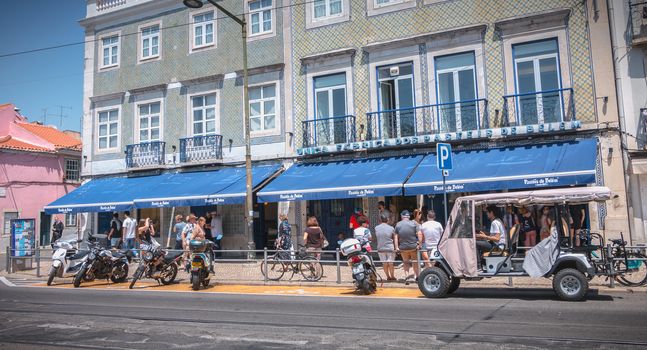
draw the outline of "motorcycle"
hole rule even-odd
[[[354,238],[350,238],[343,241],[340,247],[341,253],[348,258],[348,263],[352,270],[353,278],[356,289],[364,294],[368,295],[374,293],[377,289],[377,274],[376,269],[370,254],[370,245],[365,241]]]
[[[78,273],[89,252],[88,250],[79,250],[73,245],[82,242],[82,240],[72,240],[64,241],[58,240],[50,244],[54,250],[52,257],[52,264],[50,268],[47,283],[48,287],[51,285],[55,277],[63,278],[72,277]]]
[[[163,249],[157,244],[141,245],[141,261],[130,282],[129,289],[133,289],[135,282],[145,276],[156,280],[158,284],[169,285],[175,280],[182,257],[183,253],[182,251],[169,252]]]
[[[205,288],[210,284],[211,254],[206,250],[210,247],[210,242],[203,240],[190,240],[189,245],[191,254],[190,259],[191,263],[190,268],[190,278],[192,289],[196,291],[200,289],[201,283]]]
[[[128,264],[132,259],[132,253],[130,250],[114,251],[114,252],[103,247],[91,237],[89,241],[90,251],[85,261],[76,275],[73,282],[75,288],[78,288],[83,280],[102,278],[109,279],[115,283],[122,283],[128,278]]]

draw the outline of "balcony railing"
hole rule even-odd
[[[512,126],[531,125],[567,121],[576,120],[573,92],[573,88],[566,88],[564,89],[559,89],[503,96],[504,102],[503,113],[501,122],[502,126]]]
[[[380,111],[367,113],[367,140],[372,140],[424,135],[431,134],[476,130],[489,127],[488,116],[488,102],[485,98],[475,100],[468,100],[398,109]]]
[[[630,16],[632,35],[632,40],[633,44],[638,46],[647,45],[647,1],[632,0],[629,2],[630,12]]]
[[[96,5],[96,7],[97,11],[101,11],[120,6],[126,4],[126,0],[97,0]]]
[[[222,159],[222,135],[207,135],[205,136],[196,136],[188,138],[180,138],[180,162],[185,163]]]
[[[161,141],[150,142],[127,145],[126,148],[126,167],[131,168],[144,167],[158,165],[163,165],[165,162],[165,142]]]
[[[303,147],[312,147],[342,143],[355,142],[356,129],[355,116],[351,115],[327,118],[307,120],[302,122],[303,134]]]

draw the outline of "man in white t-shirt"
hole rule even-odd
[[[498,207],[491,205],[486,208],[487,216],[491,223],[489,235],[481,231],[476,234],[476,244],[479,251],[479,257],[481,257],[483,253],[491,250],[495,246],[502,246],[504,249],[506,245],[506,231],[503,222],[497,217]]]
[[[136,220],[130,217],[130,211],[124,212],[125,218],[122,224],[124,233],[124,241],[127,249],[135,249],[136,247],[135,240],[137,224]],[[136,252],[132,252],[135,254],[136,256]]]
[[[427,221],[421,225],[421,231],[423,235],[424,241],[422,246],[422,250],[421,254],[426,266],[428,267],[432,266],[429,260],[431,254],[431,250],[437,245],[439,241],[443,231],[443,227],[440,223],[435,220],[436,218],[435,212],[433,210],[429,210],[427,214]]]

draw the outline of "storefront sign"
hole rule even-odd
[[[510,136],[524,135],[543,134],[561,131],[573,130],[581,128],[581,121],[571,121],[569,122],[561,122],[542,124],[488,129],[467,131],[452,133],[434,134],[367,141],[337,144],[333,144],[325,146],[301,148],[297,149],[297,155],[299,156],[323,154],[350,151],[356,151],[392,147],[422,145],[429,145],[441,142],[448,142],[466,140],[503,138]]]

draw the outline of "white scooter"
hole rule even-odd
[[[49,286],[55,277],[64,278],[75,276],[79,271],[83,263],[87,258],[89,250],[78,250],[74,245],[83,241],[81,240],[70,240],[66,241],[58,240],[51,244],[54,251],[52,257],[52,264],[49,273],[47,284]]]

